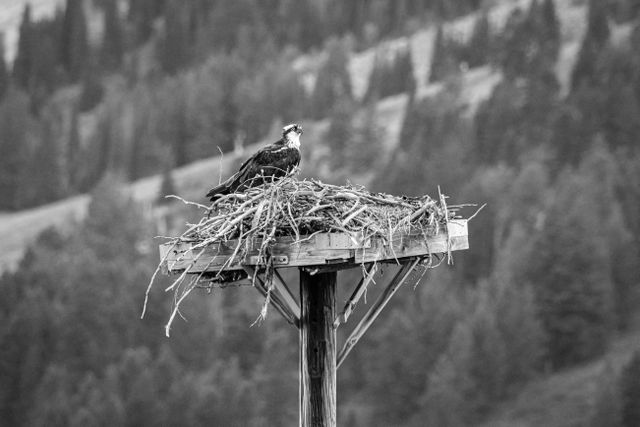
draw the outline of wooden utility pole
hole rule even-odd
[[[423,230],[398,233],[390,241],[382,238],[358,239],[349,233],[317,233],[308,237],[282,236],[274,243],[271,255],[274,269],[271,284],[266,279],[263,255],[254,250],[230,264],[229,259],[234,259],[241,241],[215,242],[203,249],[194,242],[182,242],[165,244],[160,247],[162,263],[167,272],[185,274],[216,273],[223,269],[229,271],[245,269],[251,284],[264,295],[289,324],[299,329],[299,421],[301,427],[336,427],[336,369],[372,324],[399,288],[408,280],[417,283],[418,277],[410,277],[416,273],[422,275],[431,264],[422,264],[436,254],[450,255],[451,251],[468,249],[467,220],[450,220],[432,235],[427,237]],[[346,323],[373,278],[379,263],[401,264],[400,269],[350,334],[338,355],[336,337],[337,328]],[[364,273],[341,312],[336,315],[336,292],[337,270],[364,267]],[[281,268],[300,268],[300,304],[278,271]],[[252,248],[259,248],[263,241],[253,241]]]
[[[334,325],[336,300],[335,296],[337,272],[318,273],[314,275],[300,269],[300,287],[301,315],[299,332],[300,378],[300,427],[336,427],[336,332]]]

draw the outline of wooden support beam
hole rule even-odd
[[[377,263],[372,263],[366,267],[365,275],[360,280],[356,286],[352,294],[345,305],[345,307],[341,314],[334,320],[334,327],[336,328],[341,324],[346,323],[357,303],[366,291],[369,284],[372,280],[377,270]]]
[[[305,271],[300,270],[300,294],[302,314],[300,324],[300,427],[336,427],[336,331],[333,327],[335,312],[335,295],[337,272],[323,273],[312,275]]]
[[[286,321],[297,328],[299,325],[299,318],[294,315],[283,301],[278,293],[272,290],[270,294],[270,301],[272,305],[282,316]],[[266,298],[268,290],[265,283],[259,275],[256,275],[255,286],[258,291]],[[246,266],[245,269],[251,281],[254,273],[254,268]]]
[[[403,264],[401,268],[393,278],[389,284],[354,329],[346,341],[337,358],[337,366],[338,368],[356,344],[372,324],[392,297],[409,276],[416,266],[421,262],[421,258],[416,258]]]
[[[274,275],[273,282],[275,287],[280,294],[283,300],[288,306],[290,310],[296,319],[300,319],[301,314],[301,310],[299,305],[296,299],[277,269],[274,269]]]

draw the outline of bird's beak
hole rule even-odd
[[[302,127],[298,127],[298,130],[297,130],[300,135],[303,134],[303,130]]]

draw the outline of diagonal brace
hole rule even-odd
[[[296,319],[300,319],[301,313],[301,308],[293,294],[280,274],[277,269],[274,269],[274,275],[273,280],[274,286],[278,291],[284,303],[286,303],[290,311]]]
[[[366,267],[366,271],[364,275],[356,286],[352,294],[345,305],[345,308],[335,320],[333,325],[335,329],[341,324],[346,323],[359,300],[365,293],[377,270],[377,264],[373,263]]]
[[[403,264],[401,268],[393,278],[389,284],[361,320],[351,333],[337,357],[337,367],[339,367],[350,352],[372,324],[377,317],[399,288],[406,280],[417,265],[421,262],[421,258],[416,258]]]
[[[274,307],[283,317],[286,321],[297,328],[299,327],[299,317],[295,316],[289,309],[287,305],[283,302],[279,293],[272,290],[270,294],[270,302]],[[268,290],[266,284],[260,276],[256,274],[255,287],[265,298],[268,294]],[[254,276],[255,269],[250,266],[243,266],[244,270],[246,271],[250,278]]]

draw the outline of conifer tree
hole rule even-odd
[[[620,395],[622,402],[622,409],[621,419],[623,427],[640,426],[640,350],[637,350],[622,372],[620,379]]]
[[[488,63],[490,54],[491,40],[491,30],[488,15],[485,11],[476,19],[470,40],[465,47],[466,54],[464,56],[467,63],[470,68],[477,67]]]
[[[59,34],[61,30],[61,21],[60,17],[56,16],[49,20],[43,20],[39,21],[33,25],[31,36],[33,40],[38,40],[32,44],[32,67],[28,90],[31,97],[32,106],[34,111],[38,111],[45,104],[48,97],[59,84],[63,83],[60,74],[60,69],[58,53]]]
[[[349,147],[353,142],[354,131],[353,120],[353,101],[347,98],[343,98],[337,102],[335,106],[331,109],[331,115],[329,116],[330,124],[323,139],[330,148],[335,157],[334,167],[339,167],[344,166],[346,160],[344,155],[347,151]]]
[[[403,49],[397,51],[394,60],[394,66],[392,71],[397,82],[397,88],[395,93],[407,93],[412,97],[417,85],[414,70],[411,49],[410,45],[408,45]]]
[[[83,75],[89,54],[89,49],[86,18],[84,7],[84,2],[81,0],[67,0],[62,26],[62,30],[60,42],[60,60],[71,81],[75,82]]]
[[[65,169],[67,173],[67,181],[69,184],[71,189],[75,191],[82,189],[81,175],[83,177],[82,164],[81,158],[82,159],[79,123],[79,112],[74,109],[71,114],[69,125],[68,138],[65,153]]]
[[[355,172],[368,172],[378,166],[381,159],[379,154],[382,149],[383,130],[377,122],[376,107],[376,102],[370,102],[365,105],[361,119],[354,128],[354,141],[348,148],[347,154],[351,169]]]
[[[80,112],[85,112],[90,110],[100,103],[103,97],[104,89],[102,85],[101,76],[98,71],[98,67],[93,65],[88,65],[83,74],[81,83],[82,85],[82,91],[78,103],[78,108]]]
[[[607,13],[606,3],[599,0],[590,0],[589,4],[587,29],[578,58],[572,73],[572,90],[576,91],[582,84],[592,85],[596,78],[596,66],[599,54],[608,42],[610,32]]]
[[[456,67],[455,62],[451,56],[451,50],[449,44],[444,35],[443,29],[441,25],[439,25],[436,31],[429,75],[429,82],[434,82],[442,80],[448,77],[455,72]]]
[[[345,98],[349,99],[353,98],[350,76],[348,69],[348,62],[349,58],[347,48],[343,41],[333,39],[327,44],[328,57],[326,61],[319,71],[315,86],[310,100],[311,104],[310,108],[312,116],[318,118],[324,117],[338,101]]]
[[[190,53],[188,19],[187,11],[182,2],[174,0],[167,0],[164,13],[165,25],[165,30],[158,49],[159,60],[164,70],[170,74],[173,74],[188,64],[190,57]]]
[[[377,100],[382,96],[383,86],[386,82],[384,77],[387,77],[386,66],[385,61],[378,55],[376,55],[369,77],[367,89],[364,99],[367,101]]]
[[[23,179],[27,170],[29,152],[28,145],[29,109],[28,96],[16,88],[10,88],[0,105],[0,153],[3,153],[0,157],[0,209],[19,209],[24,201],[24,183]]]
[[[0,33],[0,101],[1,101],[9,87],[9,80],[10,78],[5,59],[4,38],[4,33]]]
[[[556,368],[568,366],[599,356],[606,349],[616,321],[613,306],[614,291],[611,274],[612,268],[611,247],[608,243],[610,234],[620,232],[620,222],[611,184],[614,166],[600,150],[594,150],[580,166],[579,173],[572,176],[565,174],[557,179],[561,184],[553,204],[547,211],[547,219],[542,230],[535,238],[532,253],[538,254],[526,265],[523,281],[532,283],[541,320],[548,337],[547,351],[550,363]]]
[[[153,22],[162,12],[164,10],[164,6],[167,0],[137,0],[129,2],[128,14],[127,19],[132,24],[134,35],[133,37],[135,45],[139,45],[147,41],[153,32]]]
[[[544,44],[545,54],[555,61],[557,57],[560,48],[561,38],[560,23],[558,19],[554,0],[544,0],[541,7],[541,22],[542,24],[541,29],[545,42]]]
[[[101,63],[108,69],[116,68],[121,64],[125,48],[124,34],[118,8],[118,2],[114,0],[109,0],[104,3],[104,30],[101,48]]]
[[[31,75],[33,64],[33,40],[31,16],[31,8],[30,3],[26,2],[19,31],[19,37],[16,55],[13,66],[13,75],[16,82],[25,90],[28,86]]]
[[[605,364],[604,368],[597,379],[597,384],[593,385],[596,392],[596,396],[592,404],[592,408],[588,424],[584,424],[589,427],[623,427],[621,419],[621,394],[619,388],[619,381],[618,374],[612,365],[610,360],[605,360]]]
[[[402,93],[407,93],[413,96],[416,86],[410,47],[407,47],[397,50],[392,58],[377,57],[369,78],[369,83],[366,94],[364,98],[367,102],[377,99],[386,97]]]
[[[42,204],[54,201],[64,196],[64,188],[61,170],[61,158],[57,143],[53,135],[51,119],[44,118],[41,125],[42,127],[41,136],[38,141],[34,154],[30,160],[30,170],[35,171],[30,177],[29,188],[32,192],[30,203],[34,205]]]
[[[316,2],[312,0],[304,0],[297,3],[296,8],[290,9],[295,15],[289,18],[289,22],[295,23],[293,31],[289,30],[284,32],[292,38],[289,42],[301,48],[301,50],[306,51],[314,47],[321,46],[323,35],[324,37],[324,28],[321,21],[321,16]]]

